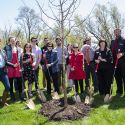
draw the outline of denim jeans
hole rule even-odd
[[[0,74],[0,80],[3,84],[6,92],[8,92],[10,89],[10,85],[9,80],[7,75],[2,68],[1,70],[0,68],[0,72],[1,76]]]

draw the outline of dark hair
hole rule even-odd
[[[23,51],[23,53],[26,53],[26,47],[27,45],[30,46],[31,50],[30,48],[30,52],[32,52],[32,47],[30,43],[26,43],[24,46]]]
[[[49,38],[45,37],[44,40],[48,39]]]
[[[83,44],[86,44],[87,41],[91,40],[91,37],[86,37],[84,41],[83,40]]]
[[[37,39],[36,40],[38,39],[36,37],[32,37],[31,39],[31,43],[33,39]]]
[[[121,29],[119,28],[117,28],[113,31],[116,32],[114,31],[119,30],[121,33]]]
[[[52,46],[52,48],[54,48],[54,44],[52,42],[48,42],[47,44],[47,48],[48,46]]]
[[[61,38],[60,37],[56,37],[55,41],[56,43],[59,39],[61,42]]]
[[[11,39],[16,37],[11,36],[8,38],[8,42],[10,42]]]
[[[19,42],[20,44],[20,41],[18,39],[16,42],[16,47]]]
[[[107,47],[107,43],[105,39],[100,39],[98,44],[100,48],[100,45],[103,41],[105,44],[105,49]]]

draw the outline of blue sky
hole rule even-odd
[[[36,10],[37,13],[39,13],[35,3],[34,0],[5,0],[1,0],[0,7],[0,29],[4,29],[5,25],[12,25],[12,26],[14,29],[16,25],[15,18],[18,16],[19,8],[24,5],[25,2],[27,6],[29,6]],[[111,2],[117,5],[117,6],[121,12],[125,12],[124,9],[125,11],[125,0],[81,0],[81,3],[78,10],[77,9],[77,13],[83,16],[84,17],[90,12],[95,2],[97,3],[104,4],[105,4],[110,1]],[[41,1],[48,1],[46,0],[38,0]],[[24,1],[24,3],[22,2]]]

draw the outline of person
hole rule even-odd
[[[36,75],[36,79],[38,80],[35,80],[35,87],[36,91],[38,91],[39,81],[38,82],[39,70],[39,65],[41,61],[41,58],[42,52],[40,48],[40,47],[37,46],[38,41],[36,41],[38,40],[34,37],[31,38],[32,52],[35,56],[36,63],[35,64],[34,68]]]
[[[115,72],[115,76],[117,87],[117,89],[116,94],[118,95],[122,95],[123,93],[123,88],[125,93],[125,40],[124,38],[123,40],[123,37],[121,35],[121,29],[118,28],[114,30],[115,40],[112,40],[111,43],[111,48],[113,55],[113,64],[115,65],[117,58],[118,60],[118,62],[117,67]],[[124,98],[125,96],[125,95],[124,93]],[[124,84],[124,89],[123,87]]]
[[[10,90],[10,86],[9,79],[7,73],[7,68],[6,70],[7,67],[5,66],[10,66],[14,68],[15,67],[17,67],[17,64],[13,64],[9,62],[8,63],[7,57],[5,51],[1,48],[2,46],[2,42],[0,38],[0,80],[3,84],[4,85],[4,89],[3,93],[2,100],[1,99],[2,106],[6,106],[9,104],[6,103],[8,95],[8,93]]]
[[[72,88],[73,84],[73,80],[68,78],[70,70],[69,57],[69,56],[73,51],[73,45],[70,43],[68,43],[67,47],[68,57],[66,59],[66,68],[67,72],[66,70],[67,76],[67,82],[68,84],[67,89],[70,90]]]
[[[75,88],[76,93],[78,94],[78,89],[80,85],[80,87],[81,95],[84,96],[84,88],[83,81],[85,78],[85,72],[83,68],[84,66],[84,57],[83,53],[79,51],[79,48],[77,43],[76,43],[74,44],[73,45],[73,53],[70,54],[69,57],[70,70],[69,75],[69,79],[73,79],[74,80]]]
[[[42,82],[43,80],[42,84],[43,82],[43,88],[46,89],[46,82],[44,68],[43,70],[44,66],[43,56],[45,53],[46,50],[47,52],[47,45],[48,41],[49,41],[47,37],[45,37],[43,42],[44,44],[45,45],[41,48],[42,52],[41,64],[43,73],[43,77]]]
[[[18,53],[18,59],[20,63],[20,58],[23,51],[23,49],[21,47],[21,43],[18,39],[16,42],[16,45]],[[18,91],[18,84],[16,79],[14,79],[14,86],[17,93]]]
[[[43,59],[44,57],[44,70],[47,82],[47,94],[50,95],[51,95],[51,80],[53,83],[54,87],[54,91],[58,93],[59,93],[59,89],[58,78],[58,71],[59,73],[58,62],[57,51],[54,51],[56,50],[52,48],[54,47],[53,43],[49,42],[47,44],[47,48],[48,48],[46,52],[45,53]]]
[[[86,37],[84,43],[84,44],[81,49],[81,51],[84,55],[84,59],[85,57],[84,62],[84,64],[85,68],[84,66],[86,74],[85,85],[87,86],[85,88],[88,92],[89,90],[91,85],[90,84],[90,79],[92,75],[92,84],[93,82],[92,86],[94,87],[94,92],[97,92],[98,90],[98,82],[95,72],[95,64],[94,59],[95,49],[92,47],[91,42],[91,37]]]
[[[103,39],[102,38],[99,42],[99,50],[98,48],[95,52],[94,59],[97,65],[98,65],[97,74],[98,82],[99,94],[103,96],[106,96],[108,93],[110,96],[111,92],[110,94],[112,79],[112,75],[113,65],[112,63],[113,59],[111,51],[107,46],[107,42]]]
[[[58,75],[59,79],[59,84],[60,94],[62,92],[64,87],[63,86],[63,79],[62,81],[63,77],[62,74],[63,76],[63,68],[62,55],[62,41],[60,37],[57,37],[55,40],[57,46],[53,49],[55,49],[56,52],[57,50],[57,55],[59,59],[58,61],[59,71],[59,77]],[[66,68],[66,59],[68,56],[67,48],[65,46],[64,49],[64,63]]]
[[[9,42],[10,44],[5,46],[4,49],[7,55],[7,57],[8,61],[14,64],[18,64],[19,65],[15,68],[9,67],[7,67],[8,71],[8,75],[10,84],[10,92],[11,100],[14,101],[15,101],[15,96],[13,90],[13,80],[16,79],[18,84],[18,87],[19,97],[22,101],[23,100],[22,93],[22,84],[20,72],[20,63],[18,59],[19,59],[18,55],[18,51],[16,45],[16,41],[15,37],[9,37]]]
[[[30,43],[26,43],[24,46],[23,52],[22,55],[22,59],[23,67],[21,68],[23,68],[22,72],[23,70],[22,75],[24,76],[22,76],[24,80],[24,83],[27,79],[28,81],[28,96],[31,97],[32,97],[32,85],[35,80],[34,72],[33,71],[33,67],[34,67],[36,62],[35,61],[35,57],[32,53],[32,47]]]

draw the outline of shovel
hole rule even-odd
[[[51,97],[55,100],[59,100],[60,98],[57,92],[54,92],[53,97]]]
[[[91,105],[93,103],[94,99],[92,96],[93,94],[93,90],[94,90],[92,86],[90,90],[89,88],[89,91],[87,92],[89,92],[87,96],[85,98],[85,102],[84,103],[88,105]]]
[[[25,103],[27,107],[28,108],[34,110],[35,109],[35,105],[32,99],[29,99],[28,95],[25,88],[25,85],[22,73],[22,69],[21,72],[22,83],[23,93],[22,91],[23,94],[26,98],[26,103]]]
[[[38,97],[39,98],[41,102],[46,102],[46,98],[43,92],[44,91],[41,91],[38,83],[37,83],[38,87],[37,93]],[[36,82],[38,82],[35,71],[34,69],[33,71],[35,79],[35,83]]]
[[[113,96],[112,97],[113,84],[114,79],[116,70],[117,69],[118,59],[117,57],[115,64],[113,75],[112,81],[111,85],[109,98],[109,102],[112,100]],[[120,49],[118,49],[118,53],[120,53]]]
[[[75,93],[73,97],[72,97],[74,102],[78,103],[81,102],[81,99],[79,95],[77,94],[75,90],[75,86],[73,84],[74,93]]]
[[[84,101],[85,104],[90,105],[92,104],[94,100],[93,96],[94,88],[92,85],[91,87],[87,87],[87,96],[85,98],[85,103]],[[97,71],[97,67],[98,67],[97,65],[96,69]],[[91,81],[91,78],[90,79]]]

